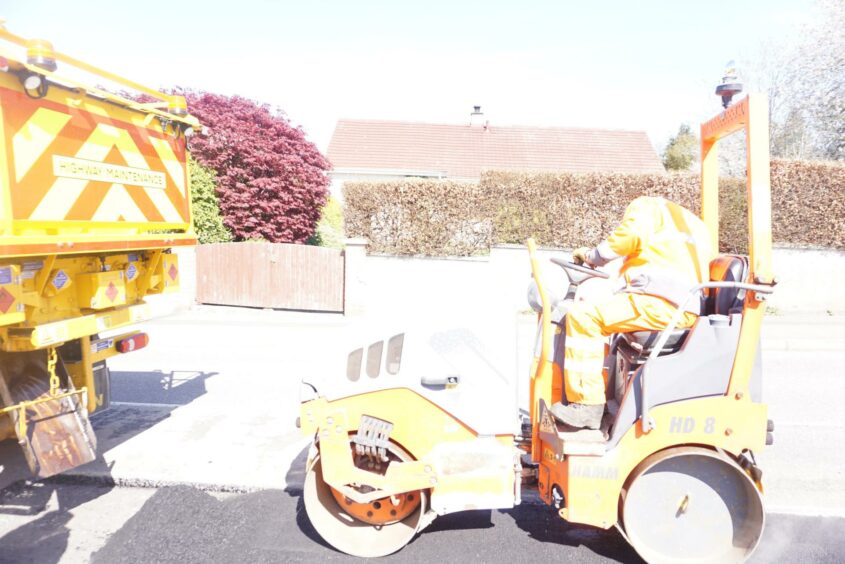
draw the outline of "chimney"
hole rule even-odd
[[[481,111],[481,106],[475,105],[477,106],[473,106],[473,111],[470,115],[470,126],[479,126],[484,125],[484,115]]]

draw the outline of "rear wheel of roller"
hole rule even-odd
[[[320,457],[317,453],[308,466],[303,493],[305,508],[311,523],[324,540],[337,549],[350,555],[362,557],[378,557],[394,553],[404,547],[417,533],[427,506],[427,495],[425,491],[414,491],[378,499],[366,504],[356,503],[323,481]],[[392,444],[389,455],[393,462],[413,460],[405,451]],[[355,457],[358,467],[367,468],[364,457]]]
[[[699,447],[679,447],[660,452],[648,458],[635,470],[629,483],[622,507],[623,526],[629,540],[640,556],[650,563],[675,562],[715,563],[744,561],[752,554],[761,537],[765,522],[763,502],[758,490],[745,471],[728,456]]]

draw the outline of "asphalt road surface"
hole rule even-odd
[[[0,517],[0,562],[19,563],[91,562],[108,564],[148,562],[175,563],[216,563],[253,562],[257,563],[340,562],[358,561],[328,547],[310,526],[298,491],[267,490],[242,494],[208,492],[185,486],[154,489],[92,486],[49,481],[41,485],[8,488],[2,499],[5,510],[17,509],[22,515]],[[511,562],[642,562],[618,532],[567,524],[544,506],[528,503],[509,510],[463,512],[439,518],[401,551],[382,560],[386,562],[420,563]],[[845,519],[770,514],[763,542],[750,562],[842,562],[845,558]],[[73,537],[66,524],[74,518]]]

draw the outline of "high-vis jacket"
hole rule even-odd
[[[653,295],[662,298],[679,307],[686,302],[685,310],[699,315],[701,304],[700,296],[686,300],[694,286],[709,279],[709,265],[714,256],[714,251],[711,247],[709,231],[701,219],[683,207],[660,197],[639,197],[629,204],[621,223],[607,239],[590,252],[587,258],[590,263],[600,266],[618,257],[625,257],[620,273],[624,276],[625,286],[621,291]]]

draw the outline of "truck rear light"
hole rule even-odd
[[[149,339],[148,335],[144,333],[140,333],[118,341],[115,346],[118,352],[122,353],[126,353],[141,349],[147,346]]]
[[[8,72],[9,70],[9,60],[4,57],[0,56],[0,72]]]

